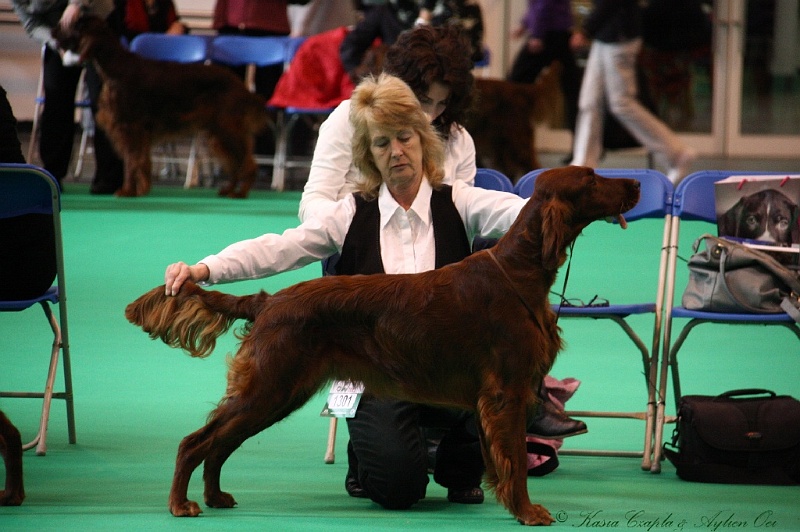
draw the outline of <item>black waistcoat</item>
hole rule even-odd
[[[360,194],[356,194],[356,212],[343,244],[341,255],[334,268],[337,275],[385,273],[381,259],[380,240],[380,213],[377,198],[369,201],[362,198]],[[432,190],[431,207],[435,246],[435,264],[436,268],[461,260],[470,254],[470,247],[464,224],[452,200],[450,186],[445,185],[439,190]]]

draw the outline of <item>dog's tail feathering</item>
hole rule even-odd
[[[217,338],[227,332],[236,319],[243,319],[253,322],[264,298],[269,297],[265,292],[246,296],[236,296],[214,291],[207,291],[187,281],[176,296],[167,296],[163,285],[151,290],[126,307],[125,316],[132,323],[141,327],[153,339],[159,338],[170,347],[181,347],[193,357],[205,358],[214,350]]]

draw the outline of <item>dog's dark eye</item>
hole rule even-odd
[[[776,226],[779,230],[784,231],[788,229],[789,227],[789,222],[786,218],[782,218],[777,221]]]
[[[751,215],[746,217],[745,222],[748,226],[752,228],[754,227],[758,227],[760,222],[756,216]]]

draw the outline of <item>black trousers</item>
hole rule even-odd
[[[533,54],[528,51],[526,45],[522,46],[515,59],[508,77],[509,81],[528,83],[533,83],[543,69],[555,61],[561,62],[562,68],[560,82],[564,98],[566,127],[574,132],[578,109],[578,99],[582,77],[573,53],[569,45],[570,32],[554,31],[546,34],[543,39],[543,50],[539,53]]]
[[[43,58],[45,104],[41,115],[39,149],[44,168],[60,181],[67,175],[72,154],[76,128],[74,116],[75,112],[75,99],[82,68],[78,66],[64,66],[58,53],[47,46]],[[95,183],[122,186],[124,167],[122,160],[117,155],[102,128],[96,127],[95,131],[94,144],[96,163]],[[102,86],[102,81],[92,65],[87,65],[86,82],[93,114],[96,115],[97,107],[96,103]]]
[[[466,411],[432,407],[404,401],[380,399],[365,394],[355,416],[347,419],[350,436],[348,451],[351,469],[372,500],[389,509],[406,509],[425,497],[428,481],[428,449],[422,428],[446,429],[437,449],[434,473],[434,480],[445,488],[466,489],[479,486],[484,471],[484,467],[474,414]]]

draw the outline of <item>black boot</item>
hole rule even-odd
[[[357,477],[358,461],[351,444],[348,440],[347,450],[348,458],[348,471],[346,476],[345,485],[346,491],[351,497],[360,498],[367,498],[368,496],[366,492],[359,482]]]
[[[529,435],[544,439],[560,439],[581,434],[588,432],[586,424],[582,421],[571,418],[566,415],[563,410],[558,409],[550,400],[544,387],[545,386],[541,386],[539,392],[540,403],[535,415],[529,420],[527,431]]]

